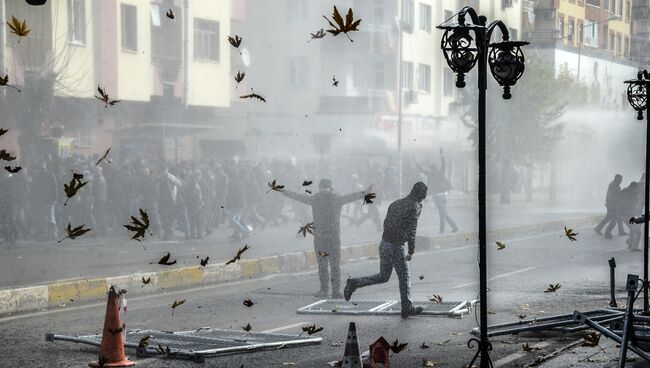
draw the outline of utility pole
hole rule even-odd
[[[397,135],[397,148],[398,170],[398,188],[399,196],[402,196],[403,192],[403,176],[402,153],[402,120],[403,98],[403,92],[402,88],[403,80],[402,62],[403,54],[403,2],[404,0],[398,2],[399,9],[398,10],[398,47],[397,70],[398,75],[397,82],[397,92],[398,96],[397,117],[398,130]]]

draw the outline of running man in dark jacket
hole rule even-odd
[[[618,210],[619,209],[619,205],[621,190],[620,185],[622,181],[622,177],[620,174],[616,174],[613,181],[608,186],[605,205],[606,205],[607,211],[605,218],[594,228],[594,231],[600,235],[603,227],[609,223],[609,224],[605,230],[605,238],[610,239],[612,238],[611,232],[616,225],[618,226],[619,235],[627,235],[624,230],[621,216]]]
[[[384,231],[379,248],[380,262],[380,269],[378,274],[366,277],[348,279],[344,292],[345,300],[349,300],[356,289],[367,286],[388,282],[394,267],[398,276],[401,301],[401,313],[403,318],[423,312],[421,307],[413,308],[410,293],[410,277],[408,263],[412,258],[415,248],[415,242],[418,219],[420,215],[422,207],[421,203],[427,195],[427,187],[423,182],[418,182],[413,187],[409,195],[395,201],[389,206],[384,223]],[[404,243],[408,243],[408,253],[404,254]]]
[[[355,200],[360,200],[365,196],[364,192],[358,192],[342,195],[334,193],[331,181],[323,178],[319,183],[319,192],[311,196],[286,190],[281,192],[287,197],[311,206],[314,230],[314,248],[317,256],[320,284],[320,290],[315,296],[324,298],[328,292],[330,280],[328,265],[331,271],[332,298],[341,298],[340,287],[340,255],[341,251],[340,228],[341,207],[346,204]],[[319,255],[319,252],[325,252],[329,255]]]

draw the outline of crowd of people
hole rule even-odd
[[[318,189],[300,186],[305,179],[316,182],[320,178],[332,178],[336,190],[342,192],[358,191],[373,185],[377,204],[398,198],[398,168],[384,161],[328,162],[272,159],[256,162],[235,158],[219,161],[207,158],[195,161],[171,162],[108,158],[97,165],[98,156],[72,155],[66,158],[51,156],[34,163],[22,163],[22,170],[14,174],[4,171],[0,176],[0,203],[3,209],[0,220],[0,236],[3,241],[12,243],[21,240],[53,241],[65,237],[65,228],[69,223],[75,226],[83,224],[92,230],[85,237],[128,234],[122,225],[128,223],[131,215],[137,215],[140,207],[148,212],[154,237],[165,240],[181,237],[188,239],[207,237],[219,226],[232,228],[232,240],[238,240],[248,237],[252,231],[293,221],[304,224],[312,219],[308,206],[277,195],[269,195],[267,183],[275,179],[288,188],[308,193]],[[350,224],[359,226],[369,219],[380,232],[383,228],[377,206],[363,206],[361,201],[355,201],[344,208],[343,214]],[[424,169],[411,159],[403,165],[404,184],[423,180],[430,183],[439,179],[425,176],[440,171],[434,164]],[[85,185],[70,199],[65,198],[64,185],[71,181],[74,173],[82,174]]]

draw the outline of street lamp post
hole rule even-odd
[[[644,182],[645,192],[644,215],[644,276],[643,280],[644,302],[644,314],[648,314],[649,305],[648,294],[648,254],[649,246],[648,242],[649,232],[648,221],[650,218],[649,214],[650,192],[650,182],[647,175],[650,171],[650,114],[648,110],[648,100],[650,96],[650,73],[646,70],[638,71],[637,79],[625,81],[628,85],[627,92],[627,97],[630,104],[637,112],[637,120],[643,120],[643,112],[645,109],[647,122],[646,127],[646,146],[645,167]]]
[[[473,348],[473,343],[477,343],[477,351],[469,366],[475,362],[480,354],[480,366],[484,368],[493,367],[488,352],[493,349],[487,335],[487,283],[486,220],[486,108],[487,73],[488,65],[494,78],[503,88],[503,99],[511,99],[510,89],[522,75],[525,67],[523,54],[520,48],[528,42],[510,41],[508,28],[501,20],[494,21],[488,25],[486,16],[479,16],[473,8],[466,6],[457,15],[457,24],[446,25],[448,21],[436,27],[444,31],[441,43],[443,54],[449,66],[457,75],[456,87],[461,88],[465,87],[465,75],[478,63],[478,190],[479,214],[479,233],[480,339],[471,338],[468,342],[468,347]],[[497,27],[501,30],[503,41],[490,44],[492,33]],[[470,17],[471,25],[465,22],[466,15]]]

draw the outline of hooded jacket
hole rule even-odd
[[[408,254],[414,253],[417,224],[421,212],[422,206],[421,201],[427,196],[427,187],[423,182],[418,182],[413,187],[409,195],[391,203],[388,209],[384,224],[383,240],[396,246],[401,246],[405,243],[408,243]]]

